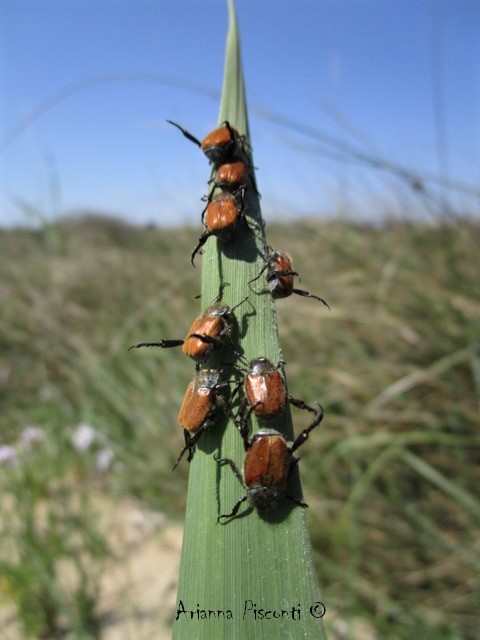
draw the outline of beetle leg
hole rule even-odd
[[[233,311],[239,307],[241,305],[248,300],[248,296],[247,295],[244,299],[229,309],[228,314],[228,316],[232,315]],[[230,283],[224,283],[225,285]]]
[[[235,198],[236,200],[240,199],[240,205],[238,213],[239,216],[241,216],[243,212],[245,204],[245,188],[246,187],[242,186],[235,193]]]
[[[299,273],[294,271],[278,270],[276,270],[272,269],[271,274],[272,275],[267,276],[267,281],[278,277],[285,276],[295,276],[299,277]]]
[[[240,507],[247,499],[247,495],[245,495],[237,501],[237,502],[232,509],[232,511],[228,514],[222,514],[217,517],[217,522],[220,523],[222,522],[222,519],[228,519],[234,517],[237,513]]]
[[[229,458],[219,458],[214,455],[214,460],[218,462],[220,464],[225,463],[229,465],[232,470],[232,471],[235,476],[244,487],[244,484],[242,476],[237,466],[233,460]]]
[[[246,189],[245,185],[240,186],[235,193],[235,198],[240,200],[240,206],[238,212],[238,218],[241,219],[247,229],[251,231],[260,231],[259,226],[255,223],[249,223],[244,212],[245,202],[245,193]]]
[[[159,342],[144,342],[140,343],[130,346],[128,350],[136,348],[147,347],[154,347],[169,348],[183,345],[185,341],[183,340],[162,340]]]
[[[229,345],[232,351],[237,358],[241,358],[241,354],[236,348],[233,340],[232,333],[232,329],[228,328],[225,334],[224,341],[229,343]],[[245,298],[235,305],[229,309],[227,313],[224,316],[225,319],[230,318],[235,310],[245,302],[249,300],[247,295]]]
[[[219,287],[219,292],[212,302],[212,305],[216,303],[221,301],[223,297],[223,292],[226,287],[230,286],[230,283],[226,282],[222,282]]]
[[[228,120],[226,120],[221,124],[227,128],[230,135],[231,140],[234,141],[236,138],[237,137],[235,132],[230,123]]]
[[[309,436],[309,434],[322,420],[324,416],[324,412],[322,407],[318,404],[319,408],[316,418],[312,424],[301,432],[294,442],[290,448],[290,452],[292,455],[294,451],[306,441]]]
[[[308,504],[302,502],[302,501],[287,494],[285,497],[296,504],[297,505],[304,508],[308,508]],[[290,462],[290,464],[288,472],[288,477],[289,477],[295,465],[299,462],[300,458],[294,457],[296,456],[291,455]]]
[[[171,470],[175,470],[180,461],[187,450],[190,452],[187,459],[189,463],[193,458],[195,451],[195,445],[198,440],[204,431],[206,427],[201,427],[192,437],[189,431],[184,429],[185,446],[181,450],[175,463]]]
[[[308,405],[303,401],[292,397],[292,396],[288,395],[287,399],[289,403],[300,409],[306,410],[310,411],[310,412],[318,415],[318,410]]]
[[[257,224],[256,222],[252,221],[249,222],[244,214],[240,216],[245,226],[249,231],[261,233],[262,226]]]
[[[193,457],[195,450],[195,444],[196,440],[192,439],[188,431],[184,429],[184,433],[185,445],[181,450],[173,467],[172,468],[172,472],[176,468],[186,451],[189,450],[188,462],[190,462]]]
[[[260,192],[259,192],[257,187],[256,182],[254,175],[250,172],[249,171],[248,178],[249,178],[254,191],[256,195],[260,198],[261,196]],[[249,168],[253,167],[252,166],[249,162]]]
[[[245,148],[251,148],[247,141],[245,136],[237,133],[232,127],[229,121],[227,120],[222,123],[222,126],[225,126],[228,130],[232,141],[236,139],[242,149],[245,153]]]
[[[250,443],[248,440],[248,436],[249,428],[248,424],[250,416],[256,407],[264,403],[258,402],[247,410],[248,399],[244,398],[239,409],[237,413],[236,419],[234,421],[238,429],[243,440],[244,444],[245,451],[249,451]]]
[[[234,422],[235,422],[235,416],[231,410],[230,407],[232,403],[232,402],[230,397],[230,401],[227,401],[224,397],[219,395],[215,397],[215,400],[216,406],[221,407],[230,419]]]
[[[219,338],[206,335],[193,333],[188,336],[188,338],[196,338],[201,340],[206,343],[210,344],[215,345],[215,348],[219,348],[223,343],[223,341]]]
[[[217,395],[215,398],[215,403],[217,407],[221,407],[228,417],[235,423],[236,418],[230,408],[232,403],[232,398],[230,395],[230,400],[228,401],[221,395]],[[229,384],[227,381],[226,383],[222,383],[222,385],[219,385],[215,388],[218,389]]]
[[[304,503],[300,500],[293,497],[289,495],[285,495],[286,498],[294,503],[298,506],[302,507],[303,508],[308,508],[308,504]]]
[[[258,275],[258,276],[247,282],[249,283],[246,284],[249,284],[259,279],[262,275],[267,269],[269,265],[268,266],[268,262],[261,270]]]
[[[258,225],[255,221],[251,222],[248,221],[244,212],[245,203],[245,199],[246,185],[241,185],[234,193],[236,200],[240,199],[240,205],[238,213],[238,218],[241,218],[245,226],[251,231],[255,231],[260,232],[264,225]],[[253,283],[253,280],[249,281]],[[258,194],[258,191],[255,192]]]
[[[180,130],[186,138],[195,144],[199,147],[201,147],[201,142],[186,130],[176,123],[170,120],[166,121],[171,124]]]
[[[237,382],[233,390],[230,394],[229,401],[229,406],[230,408],[233,404],[235,399],[235,397],[240,389],[243,385],[243,381],[238,381],[240,382]],[[237,417],[234,417],[230,416],[234,423],[237,424]]]
[[[306,297],[310,297],[316,299],[320,301],[330,310],[330,307],[328,303],[323,299],[317,296],[312,294],[308,291],[304,290],[300,290],[295,288],[291,291],[296,294],[299,295]]]
[[[234,389],[233,390],[230,395],[230,402],[232,403],[235,396],[238,392],[241,387],[242,387],[243,383],[242,381],[241,381],[236,384]]]
[[[193,251],[191,255],[191,262],[193,266],[195,266],[194,261],[196,254],[200,251],[201,247],[205,244],[208,239],[212,234],[210,232],[206,231],[205,231],[199,239],[197,245]]]
[[[208,205],[212,201],[216,188],[217,190],[217,186],[215,180],[216,179],[211,178],[213,179],[209,180],[209,184],[213,184],[212,188],[211,188],[209,193],[203,198],[207,203],[207,207]]]
[[[208,203],[205,208],[203,210],[201,216],[201,221],[203,225],[204,223],[205,214],[206,212],[208,207]]]
[[[234,142],[241,152],[246,156],[246,152],[245,150],[247,147],[250,148],[248,144],[244,135],[241,135],[233,129],[229,121],[227,120],[223,122],[223,126],[224,126],[228,129],[231,141]]]
[[[195,431],[193,435],[188,430],[184,429],[184,433],[185,445],[182,449],[172,469],[174,470],[187,450],[189,450],[187,461],[191,462],[195,453],[195,445],[202,435],[213,423],[215,416],[215,411],[213,408],[207,415],[202,425]]]
[[[227,339],[229,343],[229,345],[232,350],[232,351],[237,358],[240,358],[241,354],[236,348],[232,337],[231,334],[227,334]]]
[[[215,455],[214,458],[219,464],[225,463],[229,465],[233,473],[242,485],[244,488],[244,484],[242,476],[235,463],[232,459],[226,458],[217,458]],[[235,516],[237,513],[242,503],[246,501],[248,496],[244,495],[243,497],[239,499],[232,509],[232,511],[228,514],[223,514],[218,516],[217,521],[220,523],[222,519],[227,519]]]
[[[290,465],[288,473],[290,474],[294,466],[299,463],[300,459],[292,455],[291,456],[290,461]]]

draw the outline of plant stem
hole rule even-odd
[[[304,510],[286,501],[277,511],[262,513],[248,509],[248,503],[243,504],[237,517],[223,525],[217,523],[217,515],[228,512],[245,491],[228,468],[220,467],[213,458],[213,454],[234,459],[240,469],[245,454],[241,438],[233,423],[214,425],[200,440],[190,470],[177,606],[195,614],[180,613],[174,624],[174,639],[229,638],[243,640],[247,638],[324,638],[322,620],[318,617],[319,607],[312,616],[309,608],[320,602]],[[248,300],[235,311],[238,324],[235,341],[245,363],[258,356],[264,356],[277,363],[281,358],[274,302],[260,279],[249,286],[248,282],[257,276],[265,264],[264,256],[265,240],[263,230],[256,232],[240,227],[239,234],[226,245],[211,237],[206,244],[202,260],[202,308],[206,308],[216,296],[221,282],[231,283],[224,291],[224,301],[232,307],[248,296]],[[233,0],[229,0],[230,25],[227,40],[225,72],[219,123],[226,120],[249,140],[248,123],[238,35]],[[253,188],[248,188],[245,198],[245,210],[248,220],[262,227],[259,199]],[[294,439],[290,413],[288,409],[272,426],[284,434],[289,442]],[[289,491],[293,495],[301,497],[300,479],[295,469]],[[280,618],[260,619],[259,609],[280,613]],[[259,428],[253,419],[252,433]],[[196,610],[206,610],[207,619],[200,613]],[[209,609],[217,614],[208,618]],[[227,360],[224,354],[216,362]],[[207,366],[216,366],[210,360]]]

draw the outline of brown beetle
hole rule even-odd
[[[232,158],[239,153],[244,153],[248,145],[245,136],[239,134],[237,130],[232,127],[227,120],[221,126],[210,133],[201,141],[199,140],[179,125],[171,120],[166,121],[180,130],[186,138],[198,146],[207,157],[212,165],[216,166],[221,163],[225,162]]]
[[[214,176],[210,181],[213,185],[209,194],[205,197],[208,202],[211,202],[214,193],[217,188],[235,194],[241,189],[245,189],[250,185],[253,189],[255,194],[259,195],[254,176],[250,169],[251,167],[248,161],[233,159],[218,166]]]
[[[246,226],[249,226],[243,213],[244,205],[244,189],[242,188],[235,193],[222,192],[213,197],[209,202],[202,215],[202,219],[205,229],[201,237],[199,238],[198,243],[191,255],[191,261],[194,265],[194,258],[211,235],[217,236],[220,241],[225,242],[229,240],[239,220],[243,220]]]
[[[244,381],[245,387],[245,397],[240,407],[237,417],[241,425],[246,425],[252,412],[258,418],[265,420],[272,420],[284,413],[287,403],[315,414],[316,420],[321,411],[314,408],[288,394],[285,381],[279,370],[284,364],[283,360],[276,366],[268,359],[264,357],[258,357],[250,361]],[[239,384],[232,393],[232,399],[238,390]]]
[[[248,427],[245,423],[237,425],[243,439],[246,453],[243,469],[243,477],[234,461],[228,458],[215,458],[219,464],[228,464],[235,476],[246,490],[246,494],[236,502],[230,513],[219,515],[217,519],[219,523],[224,519],[233,518],[237,513],[242,503],[248,500],[251,507],[261,510],[276,509],[285,498],[304,508],[308,506],[300,500],[287,494],[287,483],[293,467],[300,460],[293,455],[297,448],[305,442],[311,430],[317,426],[323,418],[323,409],[318,414],[316,420],[300,434],[290,447],[282,434],[274,429],[260,429],[253,437],[251,441],[248,440]]]
[[[128,349],[147,347],[154,347],[169,348],[183,345],[182,347],[183,353],[194,360],[199,364],[206,362],[214,350],[221,348],[225,343],[229,343],[233,352],[237,354],[232,338],[232,331],[231,320],[234,310],[247,300],[246,298],[232,308],[221,302],[223,290],[229,283],[223,283],[220,287],[219,293],[212,303],[202,314],[194,320],[185,340],[161,340],[157,342],[144,342],[133,345]]]
[[[249,177],[249,168],[247,164],[240,160],[226,163],[220,165],[215,174],[214,183],[215,187],[230,192],[235,192],[239,189],[246,186],[247,180]]]
[[[268,251],[268,255],[266,264],[257,277],[250,281],[249,283],[256,281],[266,270],[266,280],[271,294],[274,299],[279,299],[288,297],[294,293],[306,297],[317,299],[330,309],[329,305],[324,299],[312,294],[308,291],[294,288],[294,277],[299,276],[298,272],[293,271],[292,260],[288,254],[275,251],[271,247],[267,247]]]
[[[201,436],[215,421],[218,409],[222,408],[233,419],[225,398],[220,394],[220,390],[228,386],[228,382],[221,382],[222,369],[204,369],[196,372],[194,379],[187,387],[178,416],[178,422],[184,430],[185,445],[180,452],[173,468],[174,470],[187,450],[189,451],[188,462],[192,460],[195,450],[195,445]]]

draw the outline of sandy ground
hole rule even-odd
[[[112,545],[118,558],[122,558],[104,576],[102,592],[103,593],[101,610],[107,617],[102,640],[165,640],[171,637],[176,600],[177,585],[183,530],[181,526],[167,522],[162,514],[150,512],[130,504],[119,512],[118,540],[114,541]]]
[[[115,506],[102,498],[97,498],[98,511],[103,514],[104,524],[110,532],[110,545],[115,559],[108,562],[102,575],[99,611],[102,621],[102,640],[166,640],[171,638],[176,601],[177,584],[183,531],[181,525],[170,523],[162,513],[150,511],[134,500],[125,500]],[[330,611],[329,621],[325,620],[329,640],[373,640],[378,637],[369,623],[362,619],[351,620],[348,624]],[[13,608],[0,602],[0,640],[25,640]],[[70,634],[63,636],[64,640],[78,640]]]
[[[125,501],[114,507],[110,504],[102,504],[101,512],[105,515],[111,535],[110,543],[115,559],[107,562],[101,581],[101,595],[99,610],[102,620],[102,640],[167,640],[171,637],[176,597],[178,573],[183,531],[181,525],[169,523],[163,514],[149,511],[133,501]],[[25,640],[13,607],[0,601],[0,640]],[[74,640],[69,634],[65,639]]]

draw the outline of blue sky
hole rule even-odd
[[[236,0],[257,178],[266,222],[298,215],[376,217],[392,213],[419,215],[440,200],[461,211],[480,212],[479,196],[468,194],[478,188],[480,173],[480,2],[474,0]],[[163,224],[198,223],[209,170],[205,157],[164,120],[176,120],[202,139],[217,123],[228,15],[225,0],[0,0],[0,226],[49,219],[61,213],[87,210],[117,215],[134,222]],[[411,188],[409,181],[370,167],[366,161],[380,158],[421,176],[430,200]],[[438,189],[437,178],[466,185],[460,189]]]

